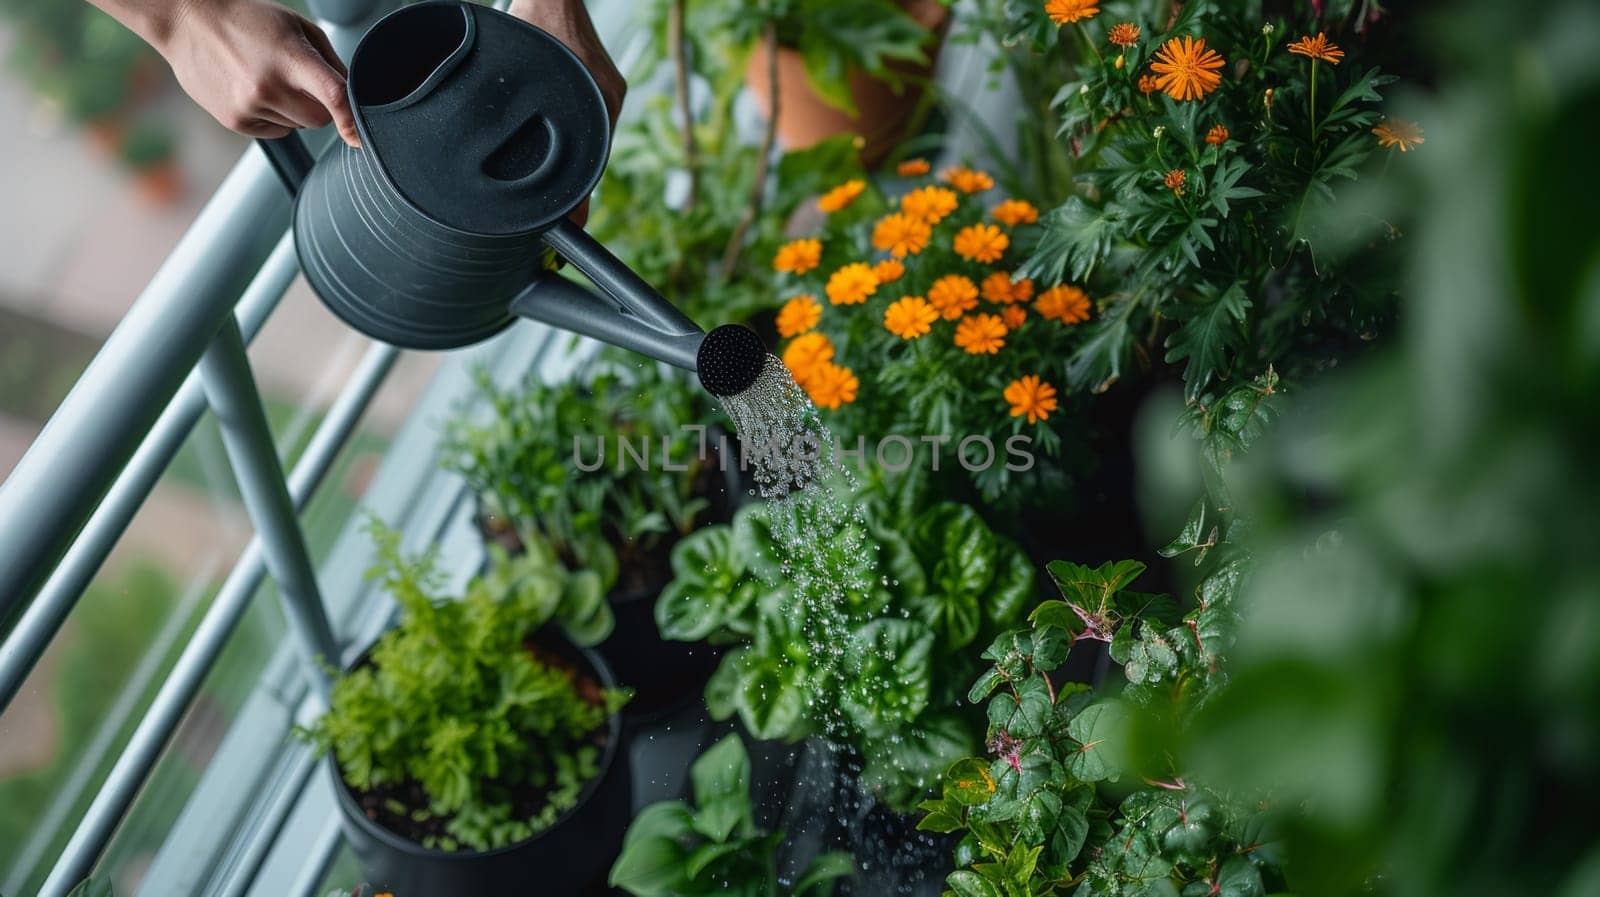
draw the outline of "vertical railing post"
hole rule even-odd
[[[313,686],[325,694],[328,686],[324,666],[339,664],[340,654],[315,577],[315,571],[275,447],[266,414],[250,368],[242,337],[234,318],[230,315],[198,364],[208,401],[221,424],[222,438],[247,511],[261,540],[265,566],[277,585],[287,620],[307,661],[307,673]]]

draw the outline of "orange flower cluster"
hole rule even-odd
[[[1089,318],[1090,304],[1087,294],[1077,286],[1063,284],[1052,287],[1040,294],[1034,306],[1041,316],[1068,325],[1084,322]]]
[[[1305,36],[1287,46],[1288,52],[1337,65],[1344,56],[1343,50],[1327,39],[1325,33],[1319,32],[1315,37]]]
[[[1032,297],[1033,287],[1031,280],[1025,278],[1014,281],[1009,273],[997,271],[986,276],[981,286],[981,293],[984,299],[997,304],[1007,305],[1017,303],[1025,303]]]
[[[1185,188],[1186,178],[1186,171],[1183,169],[1174,169],[1167,172],[1163,180],[1164,185],[1173,192],[1175,196],[1183,196]]]
[[[795,336],[812,330],[820,320],[822,310],[820,305],[813,296],[806,294],[793,297],[780,309],[776,323],[779,335],[786,338]]]
[[[964,275],[953,274],[941,277],[929,288],[927,298],[934,308],[939,311],[945,320],[954,320],[961,317],[964,313],[976,307],[979,293],[975,284]]]
[[[963,193],[970,194],[986,191],[994,186],[993,178],[986,173],[962,166],[958,166],[947,170],[943,175],[944,180]]]
[[[838,305],[850,305],[863,303],[869,297],[875,293],[879,283],[876,275],[871,267],[861,263],[851,263],[840,268],[831,275],[824,290],[831,304]]]
[[[1045,11],[1048,17],[1057,25],[1066,25],[1092,18],[1100,12],[1097,4],[1099,0],[1048,0],[1045,4]]]
[[[809,332],[796,337],[785,350],[782,359],[797,383],[805,390],[813,402],[820,407],[834,409],[855,401],[859,390],[859,381],[851,370],[833,362],[835,349],[826,336],[820,333]]]
[[[1156,74],[1156,83],[1171,99],[1182,101],[1201,99],[1219,87],[1221,77],[1218,72],[1225,64],[1225,60],[1215,51],[1207,48],[1205,39],[1185,35],[1168,40],[1157,52],[1151,67]]]
[[[1003,395],[1011,407],[1011,416],[1016,417],[1027,415],[1030,424],[1047,419],[1050,413],[1058,408],[1055,388],[1036,375],[1028,375],[1014,381],[1005,388]]]
[[[1137,24],[1125,22],[1113,26],[1108,35],[1108,40],[1114,45],[1124,48],[1134,45],[1140,39],[1141,29]]]
[[[904,214],[927,221],[931,225],[935,225],[958,208],[959,199],[956,193],[950,189],[934,186],[925,186],[904,194],[900,201],[901,209]]]
[[[1010,244],[1010,238],[996,226],[979,223],[963,228],[955,234],[952,245],[956,253],[963,258],[985,264],[996,262],[1001,258]]]
[[[900,162],[897,166],[897,175],[904,177],[912,177],[927,174],[931,169],[930,163],[926,159],[914,158]]]
[[[898,337],[905,340],[912,340],[930,333],[932,324],[940,318],[939,312],[921,296],[905,296],[888,306],[883,319],[885,328]]]
[[[931,235],[931,226],[928,220],[903,213],[889,214],[878,221],[870,238],[874,248],[891,253],[897,260],[907,255],[920,253],[926,246]]]
[[[785,244],[778,249],[773,261],[773,268],[779,272],[801,275],[819,266],[821,255],[821,242],[815,239],[798,239]]]
[[[1425,142],[1421,127],[1414,122],[1400,119],[1386,118],[1371,130],[1378,140],[1380,147],[1387,149],[1394,148],[1404,153]]]
[[[866,186],[865,182],[859,179],[851,179],[823,194],[817,201],[818,208],[825,213],[831,213],[839,211],[847,207],[864,192]]]
[[[963,195],[980,194],[996,186],[990,174],[961,165],[941,172],[942,185],[925,183],[910,190],[866,231],[866,239],[878,257],[846,263],[817,275],[822,288],[790,297],[779,309],[776,322],[779,335],[787,341],[781,359],[818,408],[835,409],[856,401],[862,384],[851,369],[839,363],[833,341],[817,329],[825,317],[825,306],[863,305],[884,291],[883,286],[907,278],[912,286],[879,305],[882,328],[898,340],[913,342],[931,336],[944,320],[954,323],[945,344],[968,356],[999,356],[1037,311],[1041,318],[1069,325],[1089,320],[1091,301],[1079,286],[1057,285],[1036,295],[1033,281],[993,268],[1004,259],[1017,236],[1008,230],[1038,223],[1041,211],[1026,199],[1006,198],[989,208],[986,221]],[[1005,385],[1003,399],[1012,416],[1034,424],[1048,420],[1059,404],[1054,386],[1029,373]],[[773,260],[774,270],[800,276],[822,267],[823,242],[808,238],[782,244]],[[865,181],[851,180],[831,189],[817,201],[825,212],[847,208],[868,190]],[[908,159],[896,167],[902,177],[926,175],[931,170],[926,160]],[[1113,42],[1126,47],[1139,39],[1138,27],[1126,22]],[[1098,13],[1093,2],[1059,0],[1058,6],[1086,10],[1084,18]],[[936,233],[941,223],[959,213],[961,225]],[[929,273],[907,272],[917,266],[951,265],[953,269],[923,268]],[[860,233],[855,223],[848,223],[845,232]]]
[[[1037,208],[1025,200],[1007,199],[994,207],[991,213],[994,218],[1002,224],[1013,227],[1022,224],[1031,224],[1037,222],[1039,215]]]
[[[1230,138],[1230,133],[1226,127],[1220,124],[1216,124],[1208,132],[1204,141],[1209,145],[1214,146],[1219,146],[1225,143]]]

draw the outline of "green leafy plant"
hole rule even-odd
[[[122,162],[130,169],[137,172],[159,167],[171,161],[175,153],[176,143],[171,127],[156,120],[144,119],[136,123],[124,137],[120,150]]]
[[[751,143],[738,126],[737,105],[744,90],[744,62],[749,48],[721,25],[721,17],[735,5],[653,3],[650,24],[664,38],[647,44],[634,76],[641,80],[665,65],[672,66],[677,90],[645,97],[638,114],[616,132],[606,174],[595,196],[590,232],[703,327],[741,320],[770,305],[772,274],[766,263],[796,207],[819,192],[826,180],[861,168],[856,150],[847,137],[828,141],[803,151],[782,152],[770,124],[759,143]]]
[[[467,405],[448,423],[443,444],[444,465],[462,474],[477,495],[490,526],[508,528],[524,541],[546,540],[566,564],[598,571],[609,589],[625,570],[635,581],[626,584],[640,588],[665,575],[667,548],[703,521],[720,474],[714,463],[715,438],[706,431],[711,409],[706,394],[680,373],[607,355],[590,363],[570,380],[551,384],[531,376],[519,389],[498,388],[487,371],[479,371],[479,393],[489,415],[479,416]]]
[[[1152,14],[1147,5],[1111,1],[1062,28],[1049,18],[1043,4],[1012,3],[1008,41],[1030,43],[1039,54],[1076,54],[1076,76],[1060,84],[1054,103],[1076,160],[1073,195],[1042,217],[1038,239],[1018,273],[1045,283],[1075,282],[1097,298],[1098,312],[1085,339],[1065,363],[1065,379],[1073,388],[1103,388],[1141,369],[1180,365],[1189,400],[1197,399],[1214,383],[1253,377],[1272,365],[1294,380],[1356,352],[1381,331],[1394,312],[1398,227],[1389,221],[1354,222],[1337,214],[1336,183],[1385,174],[1371,159],[1385,127],[1380,90],[1394,80],[1365,59],[1355,37],[1311,16],[1269,20],[1249,4],[1193,2]],[[1162,76],[1160,54],[1182,53],[1195,38],[1205,42],[1194,54],[1211,76]],[[1341,44],[1311,46],[1309,37],[1327,30]]]
[[[751,769],[746,751],[738,734],[729,734],[699,757],[690,769],[695,806],[674,800],[653,804],[640,812],[625,835],[623,848],[610,873],[609,883],[639,897],[717,897],[734,894],[743,897],[829,897],[836,879],[854,873],[854,859],[846,852],[829,852],[816,857],[791,883],[779,878],[777,852],[786,835],[783,831],[763,832],[756,825],[749,793]]]
[[[1257,896],[1282,883],[1260,808],[1183,776],[1158,753],[1141,758],[1131,748],[1135,714],[1150,714],[1171,727],[1183,727],[1222,677],[1220,659],[1234,630],[1234,601],[1245,559],[1236,556],[1217,563],[1197,588],[1195,606],[1184,614],[1169,597],[1136,592],[1128,588],[1146,568],[1137,561],[1121,561],[1094,568],[1058,561],[1048,567],[1064,598],[1043,603],[1032,612],[1029,628],[1001,634],[982,655],[994,664],[975,682],[968,699],[988,702],[988,756],[958,760],[945,774],[940,796],[923,803],[923,830],[962,833],[948,887],[960,897],[1019,897],[1169,894]],[[1075,644],[1087,641],[1106,642],[1125,679],[1122,689],[1099,692],[1086,686],[1058,685],[1051,678]]]
[[[710,527],[684,540],[673,552],[674,579],[657,601],[657,621],[664,638],[689,641],[705,639],[737,645],[725,654],[705,693],[709,710],[717,720],[737,716],[755,737],[793,741],[816,733],[844,739],[862,756],[862,783],[893,808],[910,809],[950,761],[975,746],[979,725],[955,709],[973,665],[962,659],[961,648],[1014,624],[1037,593],[1035,568],[1011,540],[993,533],[970,506],[941,503],[904,520],[892,517],[881,502],[871,502],[866,518],[877,556],[851,550],[853,533],[841,530],[823,563],[840,572],[840,581],[860,584],[835,600],[781,580],[765,505],[741,508],[731,525]]]
[[[627,700],[627,691],[604,689],[556,651],[540,645],[534,634],[548,622],[561,623],[576,642],[593,643],[609,634],[611,619],[598,575],[591,571],[567,572],[548,547],[534,541],[515,559],[492,547],[490,573],[471,582],[458,600],[438,596],[438,577],[430,556],[405,557],[397,534],[373,524],[380,559],[370,574],[399,601],[399,624],[379,638],[366,661],[335,681],[328,710],[306,734],[322,749],[332,751],[344,780],[376,820],[430,848],[487,850],[513,843],[552,825],[596,775],[605,740],[605,720]],[[531,815],[516,808],[536,805]]]

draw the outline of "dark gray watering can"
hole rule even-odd
[[[277,170],[297,193],[293,218],[296,249],[310,285],[336,315],[366,335],[406,348],[449,349],[480,342],[523,316],[573,331],[697,372],[703,385],[716,395],[733,395],[751,386],[766,360],[765,347],[750,329],[727,324],[706,333],[567,217],[598,183],[609,155],[610,129],[600,90],[584,66],[560,41],[528,23],[486,7],[448,0],[405,6],[376,23],[351,57],[347,89],[363,146],[356,151],[337,141],[313,164],[298,135],[262,143]],[[603,291],[601,296],[549,270],[547,247],[574,266]]]

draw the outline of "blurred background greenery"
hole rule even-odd
[[[1294,398],[1280,426],[1229,474],[1259,569],[1247,588],[1230,680],[1179,744],[1163,744],[1209,781],[1271,798],[1285,813],[1290,881],[1304,894],[1585,895],[1600,893],[1600,766],[1600,488],[1592,439],[1600,423],[1600,222],[1593,213],[1591,162],[1600,132],[1600,11],[1596,3],[1513,4],[1483,0],[1416,12],[1427,42],[1411,49],[1438,65],[1439,83],[1399,98],[1400,107],[1427,128],[1427,145],[1404,166],[1353,188],[1342,223],[1355,235],[1375,222],[1409,221],[1409,271],[1398,341]]]

